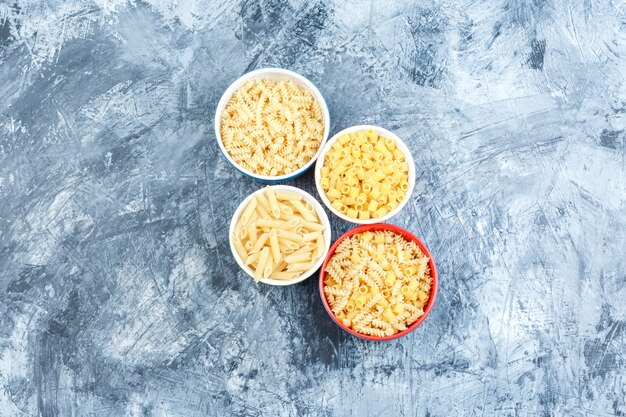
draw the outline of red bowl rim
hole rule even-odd
[[[382,341],[395,339],[406,335],[414,330],[426,319],[433,307],[436,300],[438,289],[438,276],[435,263],[430,252],[422,240],[407,230],[393,224],[379,223],[362,225],[351,229],[339,237],[333,244],[328,252],[320,271],[319,287],[321,299],[324,306],[331,319],[345,331],[357,337],[369,340]],[[356,234],[368,231],[379,231],[382,230],[388,230],[401,235],[406,239],[410,240],[415,242],[429,259],[429,265],[431,270],[432,284],[430,297],[424,309],[424,314],[414,323],[410,325],[407,329],[389,336],[379,337],[362,334],[348,327],[338,320],[330,308],[324,292],[324,288],[325,268],[332,257],[337,247],[344,239]]]

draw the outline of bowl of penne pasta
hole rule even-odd
[[[280,286],[298,283],[309,277],[321,267],[331,243],[331,231],[329,219],[320,203],[308,193],[295,187],[283,185],[265,186],[243,200],[233,215],[229,230],[229,240],[232,253],[239,267],[256,282]]]
[[[358,224],[372,224],[386,221],[400,212],[407,203],[415,186],[416,177],[414,163],[410,150],[402,140],[392,132],[377,126],[359,125],[342,130],[329,139],[324,146],[315,166],[315,181],[318,193],[328,209],[343,220]]]
[[[380,223],[355,227],[340,237],[329,250],[320,272],[319,288],[323,305],[333,321],[350,334],[369,340],[391,340],[405,335],[416,329],[425,319],[433,308],[437,296],[438,280],[436,265],[426,245],[412,233],[395,225]]]
[[[330,127],[329,111],[324,98],[314,84],[301,75],[285,69],[275,68],[264,68],[247,73],[233,82],[223,94],[217,106],[215,116],[215,133],[219,147],[226,158],[235,168],[249,177],[266,182],[273,183],[294,178],[302,174],[314,163],[329,135]]]

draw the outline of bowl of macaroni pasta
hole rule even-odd
[[[296,187],[281,185],[274,185],[261,188],[244,199],[234,213],[229,230],[229,241],[232,254],[240,268],[256,282],[279,286],[290,285],[303,281],[320,268],[330,247],[331,241],[331,231],[329,219],[320,203],[308,193]]]
[[[241,172],[255,179],[267,182],[277,182],[297,177],[309,168],[316,160],[329,135],[330,125],[329,113],[325,100],[315,85],[303,76],[289,70],[277,68],[265,68],[246,73],[231,84],[222,96],[217,106],[215,116],[215,133],[219,147],[228,161]]]
[[[342,235],[331,247],[320,271],[319,290],[324,307],[334,322],[350,334],[369,340],[391,340],[405,335],[416,329],[425,319],[433,308],[437,296],[438,282],[436,266],[426,245],[411,232],[394,225],[380,223],[359,226]]]
[[[406,144],[394,133],[380,127],[368,125],[359,125],[342,130],[326,142],[315,165],[315,182],[320,197],[329,210],[342,219],[357,224],[371,224],[386,221],[401,211],[408,201],[415,186],[415,168],[413,158]]]

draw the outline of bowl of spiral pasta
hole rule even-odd
[[[358,337],[370,340],[391,340],[405,335],[417,328],[429,314],[436,300],[438,285],[436,266],[425,244],[418,238],[406,230],[394,225],[380,224],[358,226],[342,235],[331,247],[321,269],[319,287],[323,305],[333,321],[346,331]]]
[[[239,205],[233,216],[229,231],[229,240],[232,253],[239,267],[257,282],[280,286],[298,283],[309,277],[320,268],[330,247],[331,239],[331,231],[329,219],[320,203],[308,193],[295,187],[282,185],[265,186],[250,195]]]
[[[321,199],[331,212],[346,221],[358,224],[372,224],[385,221],[400,212],[407,203],[415,185],[415,167],[411,152],[403,141],[391,131],[376,126],[366,125],[358,125],[342,130],[326,142],[315,165],[315,183]]]
[[[314,163],[329,135],[330,125],[329,113],[325,100],[317,88],[306,78],[292,71],[276,68],[265,68],[246,73],[231,84],[222,96],[216,108],[215,123],[215,133],[220,148],[225,157],[236,169],[255,179],[267,182],[276,182],[293,178],[300,175]]]

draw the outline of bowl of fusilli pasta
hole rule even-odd
[[[317,88],[306,78],[289,70],[274,68],[265,68],[246,73],[230,85],[221,98],[216,108],[215,123],[215,132],[218,144],[225,157],[236,169],[253,178],[267,182],[277,182],[297,177],[303,173],[314,163],[329,135],[330,123],[328,108],[323,97]]]
[[[392,132],[377,126],[360,125],[344,129],[328,140],[324,146],[315,166],[315,182],[320,197],[329,210],[337,216],[346,221],[358,224],[372,224],[386,221],[400,212],[407,203],[414,188],[416,178],[414,162],[410,150],[402,140]]]
[[[416,329],[429,314],[435,303],[438,287],[437,270],[429,250],[421,240],[410,232],[395,225],[379,223],[359,226],[342,235],[331,247],[320,271],[319,290],[324,307],[334,322],[350,334],[369,340],[390,340],[403,336]]]

